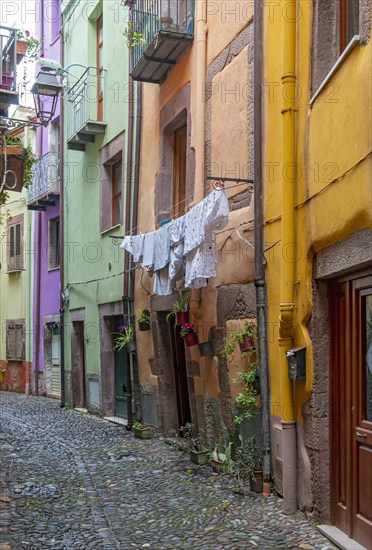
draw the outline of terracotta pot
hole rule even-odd
[[[223,462],[222,462],[218,460],[211,459],[210,462],[210,464],[213,470],[219,473],[222,473],[223,471]]]
[[[207,451],[202,451],[190,450],[190,458],[192,462],[199,465],[203,465],[208,463],[208,456],[209,452]]]
[[[28,44],[26,41],[18,40],[17,39],[16,46],[16,51],[17,59],[17,63],[20,63],[25,55],[26,55]]]
[[[187,347],[190,347],[198,345],[198,338],[196,333],[194,332],[189,332],[184,338],[185,342]]]
[[[261,471],[255,471],[254,470],[253,475],[251,475],[249,479],[250,485],[250,491],[258,493],[262,493],[263,489],[263,472]]]
[[[142,439],[149,439],[151,438],[152,428],[148,426],[144,426],[140,428],[134,427],[132,428],[134,433],[135,437]]]
[[[240,348],[242,352],[246,352],[256,348],[256,344],[255,340],[252,336],[244,335],[243,336],[243,340],[241,344],[240,343]]]
[[[176,325],[180,325],[185,324],[189,322],[189,315],[188,311],[184,311],[186,312],[180,312],[176,313]]]

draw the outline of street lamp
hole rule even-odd
[[[31,90],[34,99],[36,115],[37,119],[46,127],[53,117],[55,113],[59,95],[63,87],[58,81],[54,70],[42,67]]]

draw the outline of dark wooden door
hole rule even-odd
[[[183,339],[180,335],[180,326],[176,325],[175,324],[173,315],[170,319],[170,328],[172,352],[173,356],[174,375],[176,399],[177,404],[178,422],[179,427],[183,426],[187,423],[191,422],[191,416],[189,395],[187,374],[185,350],[184,346],[185,346]]]
[[[72,385],[73,407],[78,408],[86,408],[86,377],[85,360],[84,337],[84,321],[74,321],[72,324],[72,340],[71,344],[72,362]]]
[[[358,278],[341,280],[331,285],[330,301],[331,351],[331,439],[332,443],[331,458],[331,510],[332,522],[351,537],[367,548],[372,548],[372,275],[367,274]]]
[[[119,350],[114,349],[114,373],[115,395],[115,416],[122,418],[127,418],[127,387],[126,383],[127,377],[127,371],[129,367],[129,356],[125,349]],[[118,331],[118,327],[123,324],[123,316],[116,316],[114,319],[114,336]]]

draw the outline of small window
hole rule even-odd
[[[186,190],[186,158],[187,136],[187,127],[184,126],[174,132],[174,160],[173,183],[173,217],[176,218],[182,216],[185,212]]]
[[[114,226],[122,223],[122,165],[121,160],[113,165],[111,170],[112,176],[112,226]]]
[[[54,269],[60,267],[60,222],[59,218],[49,221],[49,228],[48,251],[48,269]]]
[[[354,36],[359,34],[359,0],[340,0],[339,14],[340,32],[339,44],[340,46],[340,54],[344,51],[346,47],[353,37]]]
[[[23,361],[25,358],[25,324],[24,320],[6,320],[6,356],[7,360],[14,361]]]
[[[8,226],[8,272],[19,271],[23,269],[23,264],[22,235],[23,223],[18,223]]]
[[[60,11],[59,0],[53,0],[48,7],[47,5],[49,19],[51,23],[51,40],[52,42],[58,38],[60,29]]]

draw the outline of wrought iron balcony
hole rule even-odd
[[[33,166],[33,183],[27,190],[27,208],[31,210],[38,210],[45,211],[47,206],[54,206],[56,197],[59,195],[60,187],[59,154],[54,152],[48,152],[38,159]]]
[[[87,143],[94,143],[96,134],[104,134],[106,127],[104,120],[104,104],[105,96],[106,70],[98,70],[96,67],[89,67],[84,72],[78,81],[67,90],[67,148],[75,150],[84,151]]]
[[[131,50],[131,75],[134,80],[156,83],[160,83],[165,79],[168,72],[177,62],[186,49],[191,45],[194,35],[194,0],[137,0],[131,10],[131,22],[127,30],[127,37]]]
[[[0,27],[0,53],[1,57],[0,72],[0,114],[6,115],[5,111],[6,111],[10,104],[18,105],[19,99],[17,92],[16,70],[17,64],[17,29],[1,26]]]

